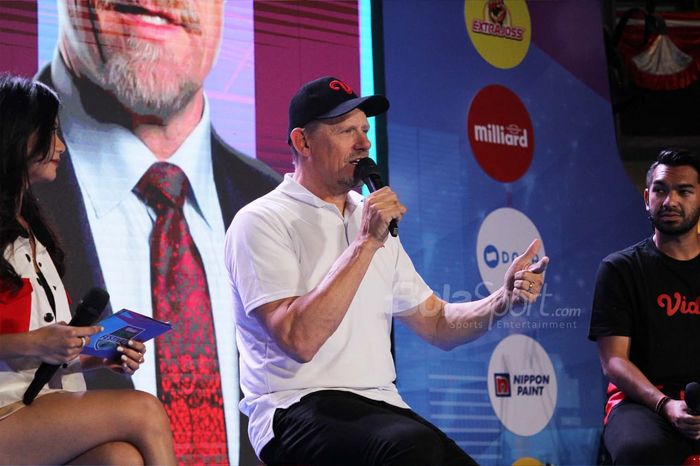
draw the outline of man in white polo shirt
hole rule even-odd
[[[485,299],[470,303],[448,304],[437,297],[416,272],[398,238],[387,236],[390,220],[400,220],[407,210],[388,186],[363,199],[355,190],[355,163],[369,154],[368,117],[385,112],[390,104],[383,96],[358,97],[347,84],[333,77],[323,77],[306,84],[293,96],[289,110],[289,139],[296,169],[273,191],[240,210],[229,228],[226,239],[226,261],[233,288],[241,383],[245,396],[240,407],[250,418],[249,434],[257,454],[268,464],[360,465],[364,464],[469,465],[476,463],[432,424],[411,411],[396,390],[390,335],[394,315],[432,344],[447,349],[476,338],[488,328],[488,323],[512,306],[534,301],[541,289],[547,258],[531,264],[539,246],[536,240],[508,270],[503,287]]]

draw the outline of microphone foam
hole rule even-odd
[[[685,400],[688,407],[693,411],[700,414],[700,385],[696,382],[692,382],[687,385],[685,391]]]
[[[82,300],[82,304],[97,309],[101,310],[105,308],[110,298],[109,294],[106,290],[96,287],[89,290]]]
[[[372,158],[366,157],[359,160],[356,165],[354,172],[354,176],[356,183],[358,183],[363,180],[372,175],[380,175],[378,167]]]

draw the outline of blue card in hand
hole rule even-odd
[[[126,309],[122,309],[96,324],[104,327],[103,331],[91,336],[89,342],[80,353],[114,360],[119,359],[120,354],[117,350],[118,346],[127,346],[128,340],[135,340],[141,342],[145,342],[172,329],[171,323],[160,321]]]

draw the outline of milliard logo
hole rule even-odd
[[[489,85],[478,92],[473,99],[468,110],[467,125],[468,138],[475,158],[484,171],[493,178],[502,182],[512,182],[520,178],[528,169],[532,161],[534,152],[534,139],[533,128],[529,113],[516,94],[504,86],[498,85]]]
[[[497,68],[506,69],[515,67],[522,61],[528,51],[531,39],[531,26],[528,8],[524,0],[465,0],[465,22],[469,37],[480,55],[489,63]]]
[[[488,391],[492,407],[497,416],[506,428],[517,435],[528,436],[538,434],[549,422],[555,409],[557,400],[557,381],[553,366],[547,353],[537,341],[525,335],[510,335],[502,340],[493,351],[488,365]]]
[[[526,128],[521,128],[516,124],[513,123],[507,126],[494,124],[482,125],[474,125],[474,137],[476,142],[484,142],[509,146],[516,147],[528,148],[528,132]]]

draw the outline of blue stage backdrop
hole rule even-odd
[[[504,269],[537,236],[550,260],[544,295],[536,305],[494,322],[485,337],[447,353],[434,348],[414,336],[406,327],[397,324],[395,341],[399,389],[409,404],[448,434],[482,465],[505,465],[526,458],[554,464],[593,464],[601,431],[605,381],[600,371],[595,345],[586,339],[595,273],[602,257],[649,234],[642,200],[625,173],[617,153],[608,90],[599,1],[591,0],[526,1],[506,0],[384,0],[383,13],[386,92],[392,104],[388,117],[389,174],[391,183],[409,209],[401,225],[401,239],[419,271],[438,294],[451,301],[481,298],[501,285]]]

